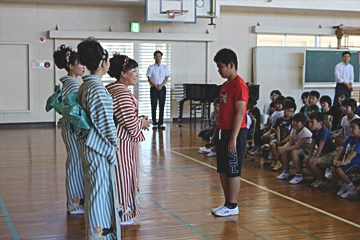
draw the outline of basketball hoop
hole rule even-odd
[[[188,15],[189,10],[167,10],[166,12],[169,20],[172,22],[174,28],[181,28],[183,25]]]

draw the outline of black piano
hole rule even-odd
[[[179,116],[178,121],[182,123],[183,106],[185,101],[190,100],[190,105],[192,105],[192,101],[198,101],[203,104],[203,108],[207,108],[208,118],[210,117],[210,107],[211,107],[210,103],[214,101],[215,98],[219,96],[219,93],[221,85],[211,84],[192,84],[186,83],[188,84],[175,84],[175,90],[173,94],[173,98],[177,100],[179,105]]]

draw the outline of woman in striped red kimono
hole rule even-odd
[[[84,195],[84,180],[81,161],[75,134],[71,129],[69,122],[64,118],[60,118],[59,123],[62,128],[61,134],[66,147],[67,154],[66,163],[66,175],[65,182],[67,198],[67,211],[71,214],[77,214],[84,213],[83,207]],[[85,67],[79,63],[78,53],[72,49],[62,44],[53,54],[54,62],[59,69],[64,69],[68,72],[67,76],[61,77],[60,81],[62,84],[62,100],[64,100],[67,95],[72,92],[77,92],[79,88],[79,84],[77,80],[78,76],[82,76],[85,71]]]
[[[117,159],[118,163],[115,167],[117,182],[119,207],[118,206],[121,225],[129,225],[133,224],[135,219],[139,217],[140,210],[139,207],[139,187],[138,170],[139,166],[138,155],[138,142],[145,140],[142,130],[148,129],[150,124],[146,116],[139,119],[138,114],[138,101],[127,87],[136,84],[136,79],[138,75],[135,68],[139,66],[136,61],[124,55],[115,54],[110,60],[110,67],[108,72],[110,76],[116,78],[117,81],[106,86],[113,99],[114,107],[114,118],[117,129],[117,136],[119,139],[119,150],[117,154]]]
[[[115,187],[115,177],[114,164],[116,164],[117,138],[116,133],[116,129],[113,118],[113,102],[111,96],[103,85],[101,78],[107,71],[109,67],[109,62],[108,53],[93,37],[81,42],[78,46],[79,61],[89,69],[91,74],[83,77],[83,82],[79,89],[79,102],[82,107],[91,121],[92,125],[88,135],[78,139],[81,156],[83,164],[85,184],[85,206],[84,210],[85,222],[86,239],[90,240],[105,239],[120,239],[120,227],[117,223],[119,222],[116,216],[117,209],[115,209],[117,201],[114,193]]]

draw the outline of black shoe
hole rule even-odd
[[[206,148],[210,148],[214,146],[214,144],[212,143],[209,143],[205,144],[205,146]]]
[[[161,125],[163,126],[159,126],[158,129],[163,130],[165,130],[165,126]]]

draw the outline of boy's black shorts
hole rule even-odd
[[[344,173],[359,172],[360,170],[358,166],[354,164],[349,164],[345,165],[341,165],[338,167],[342,169]]]
[[[218,137],[216,142],[217,164],[217,173],[226,173],[230,177],[234,177],[241,176],[242,166],[242,162],[245,155],[246,147],[246,142],[247,128],[241,128],[237,137],[236,146],[237,152],[234,154],[228,152],[228,145],[231,135],[232,129],[226,130],[219,130]]]

